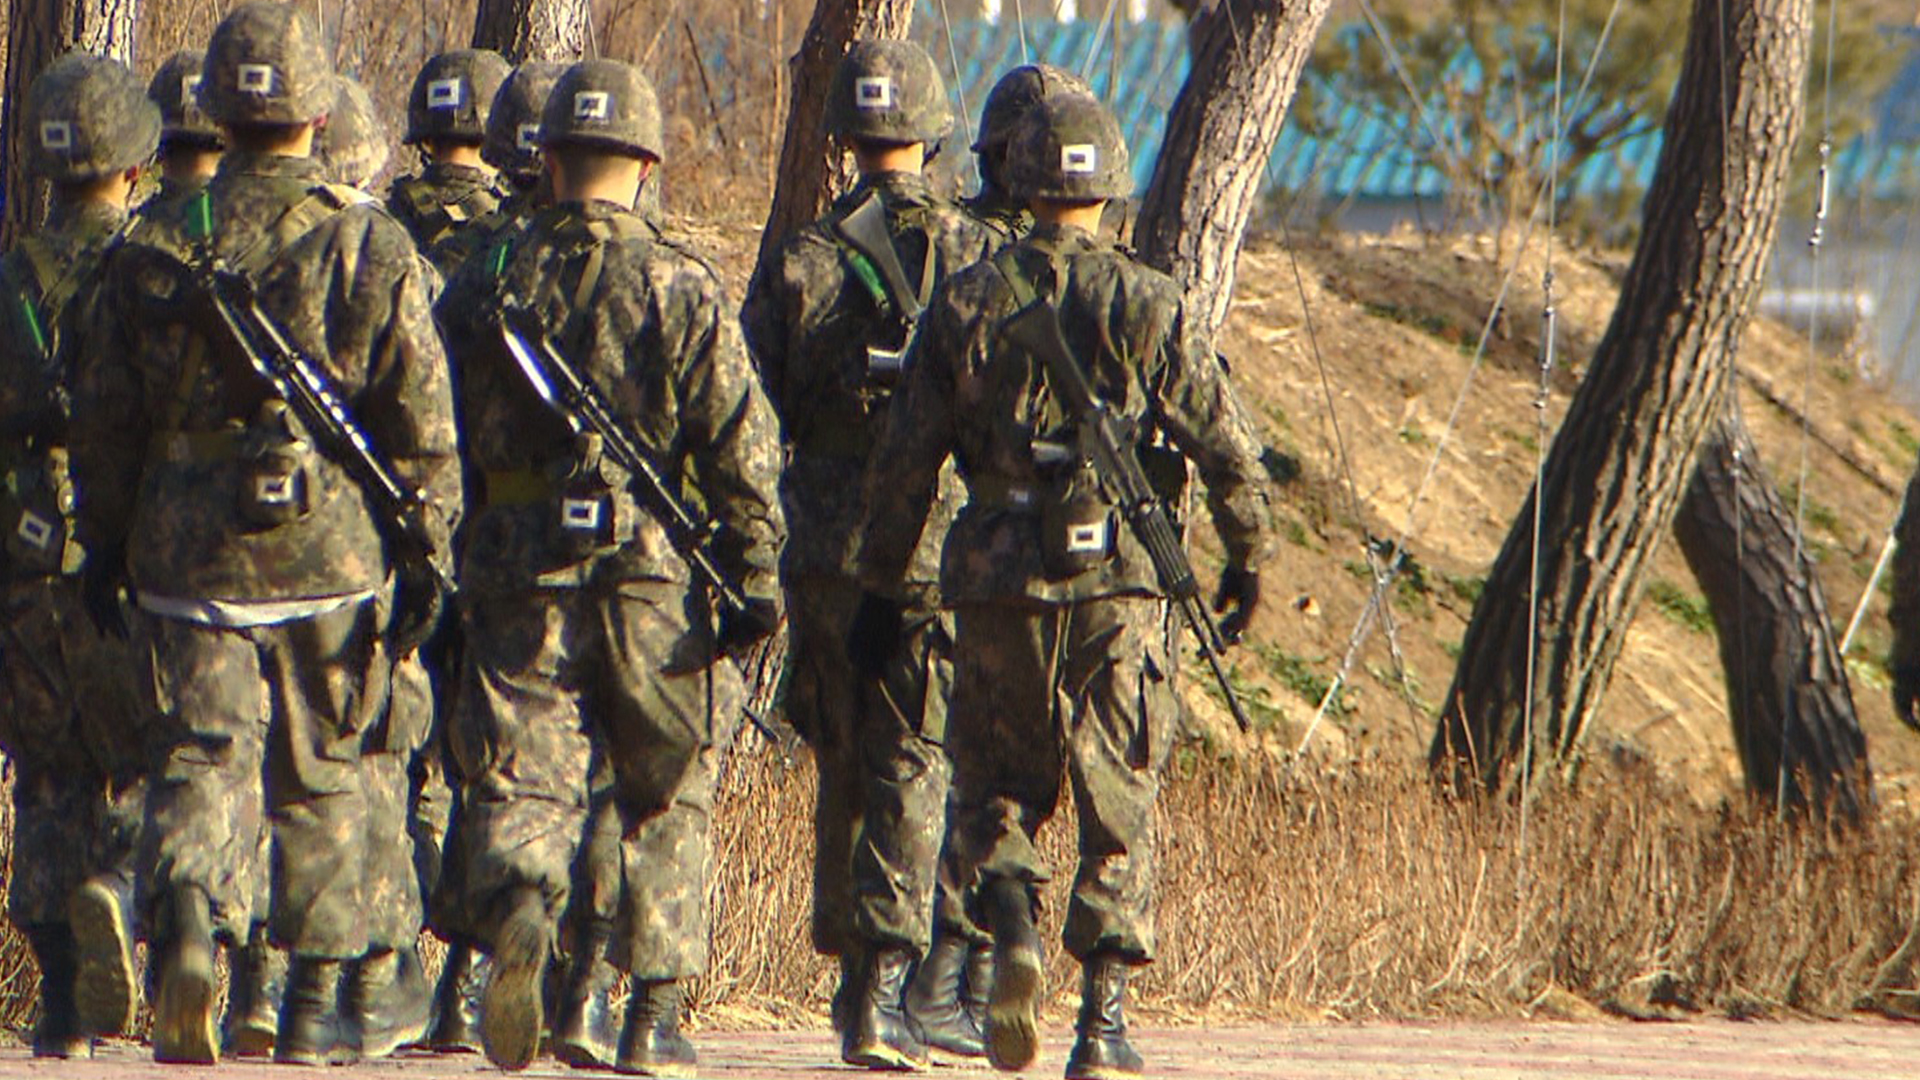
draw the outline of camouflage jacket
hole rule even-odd
[[[722,526],[715,545],[720,568],[754,598],[776,596],[775,572],[786,525],[777,499],[778,449],[776,421],[747,361],[717,277],[706,264],[667,240],[639,215],[607,203],[573,203],[538,210],[501,256],[469,261],[458,273],[437,307],[457,372],[468,466],[485,494],[463,537],[462,587],[495,591],[649,580],[685,585],[692,575],[656,519],[632,497],[625,474],[545,405],[501,344],[493,314],[508,297],[531,305],[562,355],[601,391],[664,478],[682,483],[689,506],[704,509]],[[563,499],[601,499],[610,509],[607,532],[588,549],[577,546],[559,530]]]
[[[162,176],[153,190],[135,212],[135,219],[140,222],[177,220],[189,200],[205,186],[199,183],[187,184]]]
[[[387,208],[408,230],[421,252],[427,252],[448,235],[465,230],[469,225],[493,212],[509,194],[503,181],[480,169],[471,166],[428,163],[421,172],[396,179],[390,186],[387,198]],[[436,263],[443,272],[448,268]]]
[[[850,539],[860,511],[857,477],[882,429],[893,390],[870,375],[867,348],[884,316],[875,298],[850,265],[850,250],[832,228],[874,191],[882,198],[908,278],[917,285],[931,242],[935,282],[976,261],[992,250],[993,233],[933,193],[923,178],[908,174],[886,174],[868,179],[834,204],[826,216],[790,237],[757,272],[741,314],[748,345],[781,418],[790,459],[781,485],[793,536],[782,566],[786,576],[851,577]],[[957,509],[960,491],[950,476],[920,557],[914,561],[909,580],[929,589],[936,583],[941,525]]]
[[[9,581],[78,571],[84,557],[74,535],[75,494],[68,457],[68,414],[76,339],[91,322],[92,285],[102,254],[127,220],[124,211],[95,204],[58,204],[45,228],[23,240],[0,260],[0,384],[0,466],[5,469],[4,488],[0,488],[0,569]]]
[[[363,492],[339,465],[316,449],[299,421],[282,410],[206,313],[200,292],[181,271],[198,247],[191,220],[207,206],[213,255],[250,271],[263,309],[322,368],[372,444],[405,483],[423,492],[433,510],[429,529],[443,552],[462,500],[448,367],[431,315],[432,274],[396,221],[353,191],[323,184],[319,163],[306,159],[229,153],[205,191],[180,217],[143,221],[139,236],[109,251],[103,270],[100,312],[78,367],[74,427],[77,475],[85,492],[81,534],[106,546],[127,548],[132,583],[159,596],[244,602],[301,600],[347,595],[379,586],[390,574],[383,535]],[[292,519],[264,524],[247,509],[262,469],[297,471],[304,489]]]
[[[514,234],[524,229],[536,208],[532,193],[514,191],[489,212],[466,227],[449,232],[424,250],[425,256],[446,279],[451,281],[462,267],[476,256],[495,251]]]
[[[996,237],[996,247],[1021,239],[1031,231],[1033,224],[1032,215],[1023,202],[1016,201],[996,187],[984,187],[975,195],[961,201],[961,208],[992,230]]]
[[[1041,563],[1043,508],[1063,482],[1036,460],[1036,442],[1073,445],[1072,424],[1054,403],[1041,362],[1001,342],[998,328],[1019,306],[1000,260],[1011,260],[1039,295],[1057,297],[1064,334],[1103,402],[1135,425],[1142,447],[1157,432],[1195,464],[1208,489],[1208,503],[1231,564],[1254,568],[1270,554],[1273,542],[1272,513],[1259,444],[1203,331],[1189,320],[1177,284],[1080,230],[1038,226],[1028,238],[949,280],[934,298],[909,361],[908,380],[865,478],[868,512],[859,529],[862,582],[877,591],[896,591],[915,546],[941,464],[952,454],[969,489],[969,501],[946,536],[940,583],[948,603],[1029,601],[1058,602],[1121,594],[1158,594],[1152,563],[1123,523],[1112,524],[1111,556],[1076,576],[1051,579]],[[1083,492],[1094,486],[1082,473],[1068,473]]]

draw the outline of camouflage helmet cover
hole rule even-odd
[[[663,155],[663,124],[653,84],[634,66],[620,61],[597,59],[572,64],[556,81],[544,105],[538,139],[543,148],[570,144],[602,148],[660,159]]]
[[[198,50],[184,50],[175,53],[160,65],[148,86],[147,95],[159,108],[163,122],[162,139],[168,142],[177,141],[214,146],[222,141],[221,133],[201,107],[197,97],[197,89],[201,82],[205,54]]]
[[[302,9],[276,0],[252,0],[234,9],[216,28],[210,41],[198,93],[201,106],[214,121],[224,126],[305,124],[323,116],[332,105],[336,89],[318,28]]]
[[[1126,198],[1133,188],[1128,149],[1113,112],[1103,103],[1091,96],[1064,95],[1038,103],[1018,124],[1008,144],[1009,183],[1012,193],[1024,199],[1043,198],[1072,202]]]
[[[43,178],[60,183],[90,182],[142,164],[152,157],[160,137],[161,117],[136,76],[116,60],[76,51],[58,59],[33,80],[26,94],[25,115],[30,162]]]
[[[944,83],[932,58],[918,43],[901,40],[873,40],[854,42],[836,70],[826,106],[825,122],[828,135],[901,144],[939,142],[951,129],[953,118]]]
[[[327,122],[318,139],[316,154],[331,181],[355,187],[365,188],[386,164],[389,154],[388,130],[365,87],[352,77],[336,75],[336,97]]]
[[[486,163],[508,174],[524,176],[540,171],[539,132],[543,109],[556,81],[565,70],[565,64],[531,61],[516,67],[495,94],[487,114],[486,133],[481,152]]]
[[[977,136],[971,148],[977,154],[1006,146],[1021,118],[1037,105],[1056,96],[1071,94],[1094,97],[1092,87],[1081,77],[1066,70],[1045,64],[1027,64],[1008,71],[994,84],[983,106]]]
[[[430,59],[417,76],[410,91],[404,142],[412,145],[432,138],[478,143],[484,140],[487,114],[496,93],[509,74],[510,66],[497,52],[481,49],[464,49],[442,53]]]

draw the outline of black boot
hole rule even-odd
[[[274,1062],[281,1064],[320,1066],[351,1060],[351,1050],[341,1039],[337,1003],[342,967],[341,961],[295,955],[289,964],[274,1051]]]
[[[1113,953],[1101,953],[1087,959],[1083,969],[1082,1004],[1076,1024],[1077,1037],[1068,1059],[1065,1075],[1069,1080],[1131,1080],[1143,1074],[1143,1060],[1128,1041],[1123,1009],[1130,966]]]
[[[993,937],[993,983],[988,1002],[988,1016],[985,1032],[988,1056],[995,1069],[1017,1072],[1031,1066],[1038,1053],[1037,1010],[1042,990],[1043,952],[1035,923],[1034,903],[1028,886],[1023,880],[996,877],[983,887],[984,899],[990,918]]]
[[[219,1059],[214,1020],[215,959],[208,897],[199,888],[184,886],[173,894],[167,935],[160,949],[160,968],[151,1037],[156,1062],[213,1065]]]
[[[961,997],[971,943],[958,935],[936,934],[931,949],[921,962],[905,997],[905,1011],[921,1039],[931,1047],[964,1057],[977,1058],[986,1055],[978,1020],[967,1008]],[[980,988],[984,1004],[984,982]]]
[[[635,981],[621,1037],[615,1069],[619,1072],[653,1077],[692,1077],[697,1065],[697,1054],[692,1044],[681,1031],[682,989],[677,981]]]
[[[961,995],[962,1006],[983,1039],[983,1053],[988,1011],[988,1002],[993,976],[993,949],[991,944],[969,941],[965,969],[965,977]]]
[[[555,1057],[576,1068],[612,1068],[617,1060],[618,1027],[610,1000],[617,973],[608,956],[613,932],[610,922],[593,919],[582,933],[571,962],[553,1038]]]
[[[279,1004],[284,994],[287,962],[285,952],[270,945],[264,925],[255,924],[245,947],[228,949],[230,973],[229,998],[225,1025],[224,1052],[237,1058],[264,1058],[273,1055],[279,1020]]]
[[[911,951],[896,946],[867,950],[857,998],[853,1002],[849,1028],[843,1039],[842,1056],[844,1062],[874,1070],[916,1071],[928,1065],[927,1047],[908,1021],[903,1004],[906,985],[914,963]]]
[[[482,1049],[479,1027],[480,1006],[490,967],[489,958],[470,944],[457,942],[450,946],[435,995],[435,1020],[427,1042],[432,1050],[442,1053],[480,1053]]]
[[[354,963],[348,975],[346,1021],[361,1060],[385,1058],[404,1046],[418,1044],[424,1039],[430,1020],[429,989],[414,946],[395,949],[376,949]]]
[[[49,923],[28,925],[25,932],[41,971],[40,1014],[33,1031],[32,1052],[35,1058],[71,1059],[91,1057],[91,1040],[83,1031],[75,1000],[75,982],[77,966],[75,936],[67,924]]]
[[[116,1036],[129,1030],[137,1003],[129,890],[123,882],[114,877],[96,876],[83,883],[69,899],[68,913],[77,947],[74,991],[80,1024],[88,1033],[101,1036]]]
[[[521,1070],[534,1060],[545,1024],[544,985],[553,932],[544,899],[536,888],[521,888],[509,897],[506,917],[501,924],[482,1002],[481,1036],[487,1058],[502,1069]]]
[[[838,957],[839,979],[830,1003],[830,1018],[833,1031],[844,1040],[849,1028],[860,990],[861,952],[857,947],[848,944]]]

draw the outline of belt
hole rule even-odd
[[[484,473],[484,503],[489,506],[521,506],[541,504],[551,501],[557,495],[557,489],[545,471],[532,469],[489,470]]]
[[[988,475],[967,477],[970,502],[989,507],[1019,511],[1038,511],[1047,487],[1039,481]]]
[[[176,464],[209,464],[239,458],[246,432],[240,429],[221,429],[212,431],[183,431],[160,434],[155,441],[155,454],[164,461]]]

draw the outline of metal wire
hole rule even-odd
[[[947,0],[939,0],[938,6],[943,22],[954,79],[955,88],[960,107],[962,127],[967,136],[966,144],[970,146],[973,141],[973,116],[967,99],[965,78],[958,60],[957,51]],[[969,153],[968,157],[976,189],[980,187],[984,181],[977,155]]]

